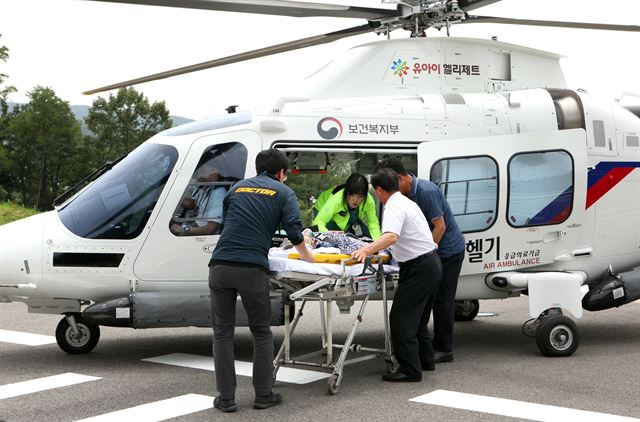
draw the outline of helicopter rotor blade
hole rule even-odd
[[[469,23],[491,23],[506,24],[550,27],[571,28],[586,29],[619,31],[640,32],[640,26],[632,25],[624,25],[608,24],[592,23],[557,21],[536,20],[508,18],[485,16],[475,16],[469,15],[464,21],[460,22],[464,24]]]
[[[332,17],[377,20],[383,18],[396,17],[398,12],[394,9],[372,8],[330,4],[279,0],[90,0],[114,3],[172,7],[247,13],[278,15],[296,17]]]
[[[363,25],[329,33],[314,36],[245,52],[238,54],[162,72],[147,76],[126,81],[90,90],[82,93],[88,95],[161,79],[234,63],[308,47],[332,42],[344,38],[363,34],[375,31],[376,25],[366,24]]]

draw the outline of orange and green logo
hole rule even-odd
[[[390,69],[394,71],[394,75],[396,75],[401,78],[406,75],[407,75],[407,71],[409,68],[406,61],[401,60],[403,59],[399,59],[397,60],[392,62],[393,64]]]

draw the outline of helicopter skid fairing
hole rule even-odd
[[[85,321],[92,324],[119,327],[129,327],[138,329],[149,328],[184,327],[188,326],[201,327],[211,327],[211,304],[209,288],[205,283],[192,283],[192,289],[176,291],[160,291],[132,292],[127,297],[96,303],[84,309],[82,316]],[[279,326],[284,324],[283,299],[282,295],[273,293],[271,297],[271,326]],[[236,326],[249,326],[249,319],[240,298],[238,298],[236,308]]]

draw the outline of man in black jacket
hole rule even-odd
[[[254,340],[253,382],[255,391],[254,409],[263,409],[282,403],[282,395],[272,392],[272,380],[274,353],[270,324],[271,314],[268,252],[272,237],[280,224],[285,230],[289,239],[304,260],[313,263],[313,257],[305,245],[299,209],[294,191],[284,184],[288,167],[287,157],[279,150],[271,149],[260,152],[256,158],[256,176],[239,182],[232,187],[224,200],[223,227],[220,238],[210,260],[209,284],[211,292],[213,337],[213,352],[218,393],[213,406],[226,412],[236,411],[235,397],[236,377],[233,345],[235,324],[235,305],[239,293],[249,319],[249,324]]]

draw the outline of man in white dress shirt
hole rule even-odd
[[[383,380],[391,382],[421,382],[423,370],[431,370],[435,369],[433,351],[427,327],[431,311],[432,296],[437,292],[442,270],[441,263],[436,253],[437,245],[433,240],[428,224],[420,208],[412,201],[400,193],[397,174],[392,170],[384,168],[371,177],[371,183],[380,202],[385,205],[382,227],[382,236],[376,241],[354,252],[352,256],[362,262],[368,256],[390,246],[394,258],[400,263],[399,281],[389,316],[393,348],[399,367],[398,372],[383,374]]]

